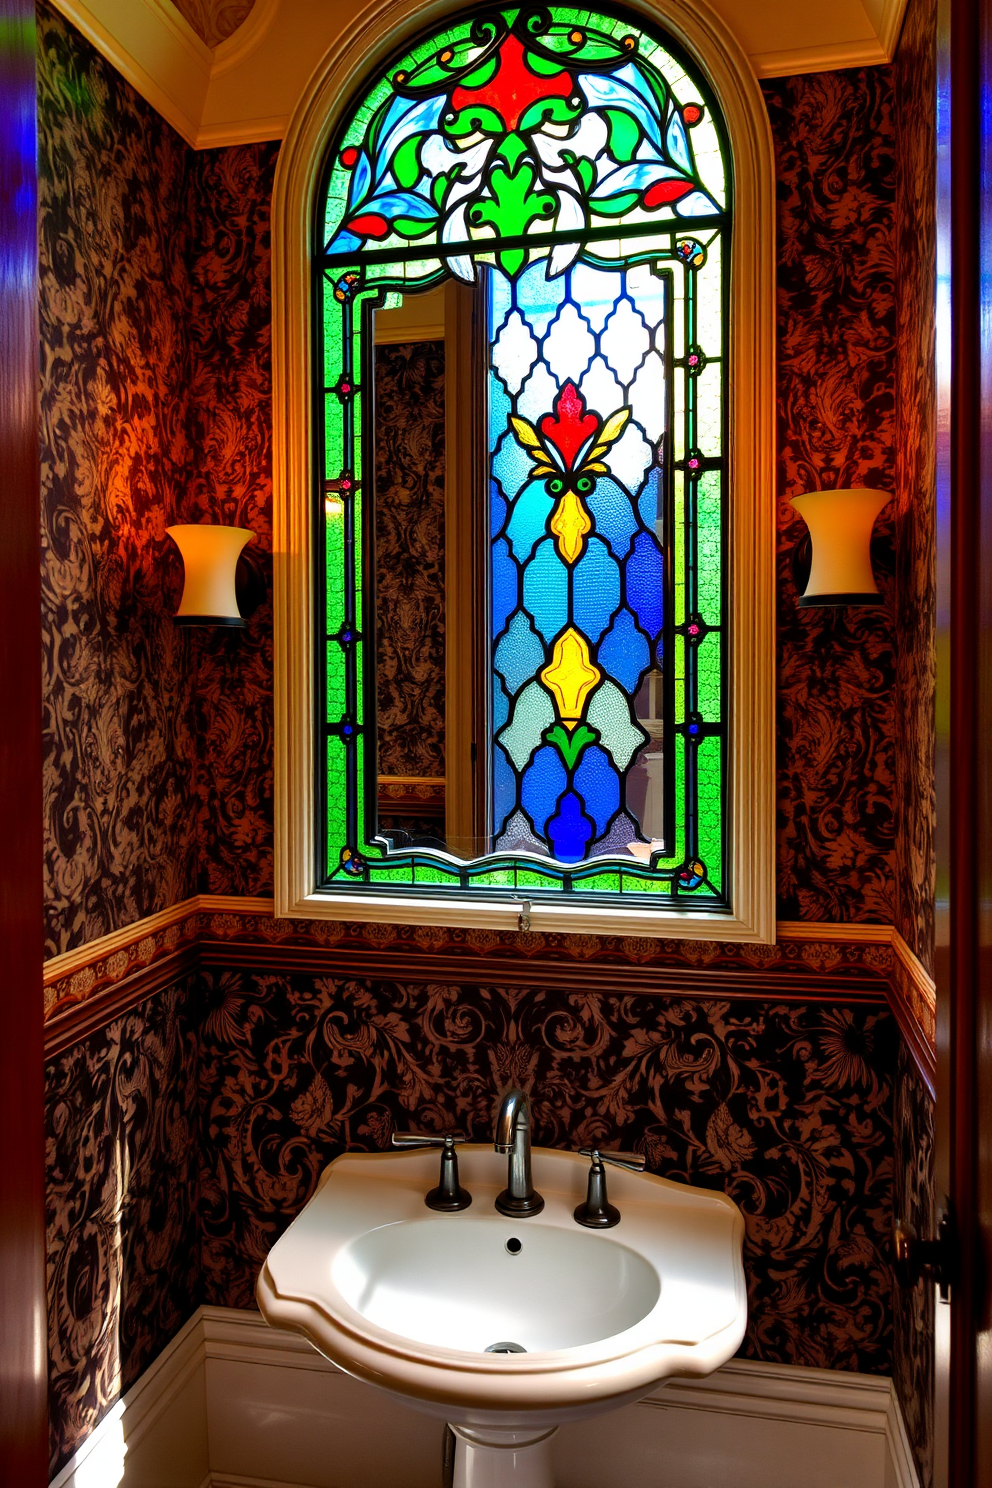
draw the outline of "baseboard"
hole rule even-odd
[[[255,1312],[202,1307],[89,1437],[49,1488],[272,1488],[437,1488],[441,1425],[344,1374],[297,1335],[269,1328]],[[920,1488],[897,1400],[889,1378],[735,1360],[704,1380],[672,1380],[635,1406],[562,1429],[555,1451],[560,1488],[654,1488],[663,1463],[665,1480],[684,1488],[702,1488],[718,1480],[723,1488],[910,1488]]]

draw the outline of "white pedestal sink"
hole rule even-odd
[[[523,1219],[504,1219],[493,1205],[506,1180],[506,1160],[486,1145],[459,1148],[461,1183],[474,1197],[470,1209],[440,1216],[425,1208],[424,1195],[437,1182],[438,1154],[427,1151],[342,1155],[325,1170],[316,1194],[271,1250],[255,1288],[262,1313],[271,1324],[298,1330],[342,1369],[451,1424],[456,1434],[455,1488],[552,1488],[549,1441],[560,1423],[635,1402],[668,1376],[707,1374],[731,1358],[742,1340],[746,1321],[746,1295],[742,1264],[743,1218],[727,1197],[644,1174],[610,1171],[610,1198],[621,1212],[621,1224],[605,1233],[583,1229],[572,1214],[585,1195],[589,1160],[574,1154],[534,1148],[534,1180],[547,1202],[541,1214]]]

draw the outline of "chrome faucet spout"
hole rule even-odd
[[[544,1206],[544,1200],[533,1188],[531,1172],[531,1143],[530,1102],[526,1092],[514,1087],[503,1095],[496,1119],[494,1134],[494,1146],[497,1153],[509,1156],[507,1188],[497,1197],[495,1204],[498,1211],[512,1217],[527,1217],[540,1212]]]

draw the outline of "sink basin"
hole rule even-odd
[[[512,1480],[520,1488],[551,1485],[546,1439],[560,1423],[636,1401],[667,1376],[708,1374],[736,1353],[746,1324],[746,1294],[742,1263],[743,1217],[729,1198],[650,1175],[610,1169],[608,1190],[622,1221],[606,1234],[576,1225],[572,1211],[585,1196],[589,1161],[575,1154],[534,1148],[534,1182],[547,1201],[541,1214],[518,1220],[498,1215],[493,1202],[506,1183],[506,1160],[487,1146],[459,1147],[460,1180],[474,1198],[468,1210],[438,1216],[424,1206],[424,1195],[437,1181],[438,1155],[428,1150],[342,1155],[325,1170],[315,1195],[268,1254],[255,1290],[267,1321],[299,1331],[341,1368],[452,1424],[462,1444],[491,1451],[495,1467],[456,1465],[455,1485],[478,1488]]]
[[[526,1352],[568,1349],[602,1340],[630,1328],[647,1316],[658,1301],[661,1283],[655,1268],[627,1246],[573,1227],[573,1231],[499,1218],[465,1218],[457,1225],[447,1216],[399,1222],[369,1231],[342,1249],[331,1266],[331,1277],[341,1296],[363,1317],[389,1331],[419,1342],[467,1352],[487,1351],[497,1342],[513,1342]]]

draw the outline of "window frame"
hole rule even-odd
[[[321,890],[317,886],[315,702],[317,653],[313,635],[314,535],[312,484],[311,263],[312,218],[328,145],[351,106],[400,47],[466,9],[461,3],[380,2],[329,51],[300,102],[281,149],[273,200],[273,359],[276,757],[276,912],[281,916],[462,926],[594,933],[771,943],[774,939],[774,657],[775,485],[774,411],[774,161],[768,120],[759,88],[739,45],[713,13],[675,0],[662,15],[650,4],[627,5],[632,17],[669,34],[704,75],[723,113],[735,184],[735,223],[731,238],[727,367],[729,508],[726,528],[730,636],[727,672],[729,911],[582,902],[581,897],[480,899],[446,889],[437,893]]]

